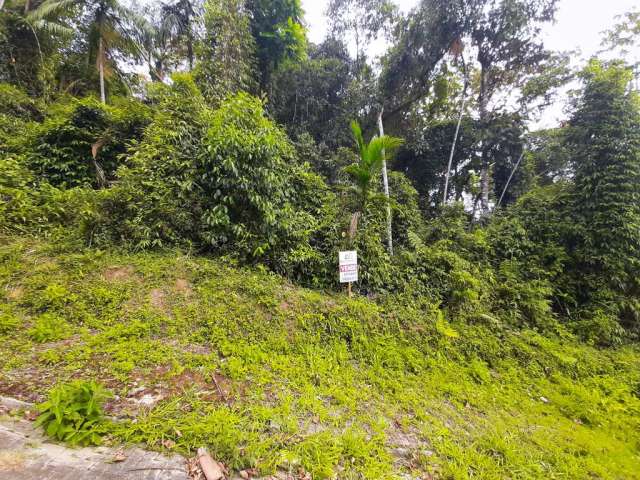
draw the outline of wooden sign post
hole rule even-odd
[[[352,297],[352,283],[358,281],[358,274],[357,251],[344,251],[339,253],[339,267],[340,283],[347,283],[348,296]]]

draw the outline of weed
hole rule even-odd
[[[310,472],[314,478],[371,479],[418,477],[455,479],[548,478],[640,479],[637,468],[640,437],[640,354],[636,348],[598,349],[582,344],[566,333],[542,334],[528,329],[508,330],[508,318],[464,314],[469,324],[453,314],[454,302],[443,310],[429,302],[408,304],[407,299],[390,296],[375,301],[295,288],[267,272],[238,268],[218,260],[194,259],[173,252],[136,254],[87,250],[14,238],[0,247],[0,291],[20,285],[23,293],[18,300],[0,301],[0,319],[8,325],[0,346],[3,378],[0,389],[12,378],[25,394],[41,393],[42,382],[33,381],[29,371],[50,371],[51,382],[64,385],[68,378],[97,378],[121,397],[108,403],[126,421],[110,423],[98,420],[82,431],[92,443],[101,432],[109,432],[116,441],[146,444],[150,448],[190,454],[203,445],[232,469],[255,468],[264,476],[279,469]],[[142,409],[127,394],[138,389],[161,400]],[[110,282],[103,274],[125,264],[135,277]],[[153,290],[167,291],[165,308],[157,309],[148,303]],[[177,279],[189,279],[189,295],[174,295]],[[34,347],[34,342],[48,342],[70,337],[75,341]],[[457,309],[476,300],[457,298]],[[462,277],[455,291],[471,288]],[[83,415],[73,417],[84,426]],[[50,408],[48,420],[57,418]]]
[[[45,313],[37,317],[32,327],[28,331],[29,337],[36,342],[41,343],[54,341],[63,339],[70,334],[70,326],[63,318],[51,313]]]
[[[0,335],[8,335],[12,333],[19,327],[21,323],[20,319],[16,317],[10,308],[0,305]]]
[[[97,445],[101,443],[101,439],[98,428],[103,419],[102,404],[109,395],[100,385],[94,382],[82,382],[78,381],[73,383],[60,385],[52,390],[47,401],[37,406],[41,413],[36,421],[37,425],[43,426],[47,435],[58,440],[65,441],[72,445]]]

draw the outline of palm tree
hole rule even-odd
[[[45,0],[38,8],[30,13],[28,18],[35,22],[47,22],[51,25],[60,25],[60,21],[80,11],[89,17],[87,36],[90,57],[95,57],[99,77],[101,102],[106,103],[105,78],[113,71],[112,64],[113,52],[118,51],[138,55],[139,51],[137,46],[133,40],[132,31],[132,25],[143,22],[139,16],[116,0]]]
[[[165,16],[164,7],[151,9],[147,8],[146,16],[148,19],[147,23],[136,25],[134,32],[134,36],[139,47],[142,59],[146,62],[151,80],[156,81],[163,82],[170,68],[176,64],[176,49],[179,39],[174,30],[173,19]]]
[[[344,169],[354,180],[358,194],[361,212],[364,213],[371,195],[372,182],[377,173],[381,171],[383,163],[385,159],[385,153],[388,156],[403,143],[402,139],[385,135],[372,138],[368,144],[364,140],[360,125],[356,121],[352,121],[351,128],[359,155],[358,162],[348,166]]]
[[[193,0],[178,0],[173,3],[166,4],[162,4],[161,9],[163,20],[163,29],[174,37],[183,37],[185,42],[187,59],[189,64],[189,69],[193,71],[194,59],[194,45],[195,41],[194,36],[194,20],[198,13],[196,10],[196,2]]]

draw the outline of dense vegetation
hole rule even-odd
[[[299,0],[180,0],[142,8],[112,0],[0,0],[0,335],[3,339],[0,391],[41,400],[48,389],[73,378],[98,382],[54,387],[39,421],[57,438],[73,442],[138,441],[187,453],[204,443],[233,468],[256,468],[264,474],[282,466],[302,467],[316,478],[382,478],[413,470],[443,478],[635,478],[639,458],[640,222],[640,100],[633,66],[625,61],[624,50],[638,43],[638,14],[631,11],[602,41],[615,61],[594,58],[574,72],[565,53],[546,51],[539,34],[542,26],[553,20],[558,0],[423,0],[405,16],[388,0],[333,0],[329,3],[330,35],[320,46],[307,42]],[[528,127],[572,80],[570,120],[557,128],[531,132]],[[343,299],[337,279],[337,251],[357,249],[361,266],[354,300]],[[141,386],[148,391],[162,387],[162,400],[149,409],[129,412],[121,400]],[[92,398],[107,398],[100,383],[117,395],[104,408],[133,421],[107,422]],[[390,47],[379,63],[368,57],[366,43],[385,34]]]
[[[203,444],[234,471],[255,468],[261,474],[271,474],[277,467],[295,472],[301,467],[315,478],[366,479],[400,478],[401,473],[415,478],[569,478],[636,479],[640,422],[640,354],[636,348],[599,349],[582,344],[568,334],[546,336],[527,328],[507,328],[494,317],[480,315],[472,323],[455,314],[450,322],[437,306],[408,306],[404,298],[373,302],[365,298],[301,289],[266,271],[238,267],[231,258],[210,260],[176,251],[137,254],[115,248],[108,251],[17,238],[0,247],[3,304],[0,313],[2,370],[0,392],[29,400],[45,400],[49,389],[54,388],[41,419],[54,436],[76,444],[102,437],[102,443],[132,442],[189,455]],[[118,420],[95,422],[97,415],[87,404],[104,393],[89,382],[96,378],[113,393],[104,405],[105,414]],[[51,404],[70,412],[68,421],[53,419]]]

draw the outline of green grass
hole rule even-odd
[[[512,331],[481,324],[469,325],[445,318],[437,308],[413,309],[391,298],[374,301],[300,289],[263,270],[238,268],[231,261],[196,258],[178,252],[133,254],[101,251],[18,238],[0,241],[0,393],[41,401],[53,386],[74,379],[95,379],[117,395],[106,410],[120,420],[103,424],[106,441],[143,443],[151,448],[192,454],[198,446],[207,446],[214,456],[234,469],[254,467],[265,475],[278,469],[307,470],[314,478],[367,479],[399,478],[406,473],[418,478],[475,479],[640,479],[640,351],[636,348],[600,350],[577,343],[572,337],[548,338],[530,330]],[[141,407],[128,399],[132,393],[163,398],[151,408]]]

